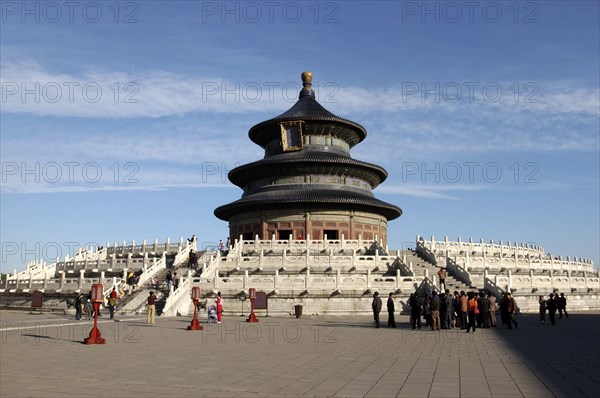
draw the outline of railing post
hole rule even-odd
[[[340,269],[337,269],[336,272],[336,290],[339,290],[341,285],[341,273]]]
[[[307,267],[306,271],[305,280],[305,290],[309,290],[310,271]]]
[[[400,273],[400,269],[396,269],[396,288],[399,288],[400,286],[400,280],[401,276]]]
[[[279,270],[276,269],[275,271],[274,280],[274,284],[273,288],[275,291],[278,287],[279,274]]]
[[[370,288],[371,284],[370,282],[371,270],[369,269],[367,269],[367,288]]]
[[[80,270],[79,281],[79,289],[81,289],[83,288],[84,276],[85,270]]]

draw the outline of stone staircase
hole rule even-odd
[[[401,258],[404,254],[406,257],[406,263],[409,264],[412,262],[414,272],[418,275],[423,275],[426,269],[428,271],[429,277],[432,281],[434,276],[439,289],[439,282],[437,279],[437,273],[440,267],[434,265],[417,254],[416,251],[410,250],[402,250],[400,253]],[[475,286],[470,286],[456,279],[449,274],[447,269],[446,286],[451,292],[458,291],[466,291],[476,289],[478,288]]]

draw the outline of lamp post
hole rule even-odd
[[[90,333],[88,338],[84,339],[84,344],[105,344],[106,340],[101,337],[100,329],[97,326],[98,315],[100,307],[100,305],[103,301],[103,284],[93,284],[91,294],[91,300],[94,307],[94,325]]]
[[[191,296],[194,304],[194,317],[192,321],[190,326],[187,327],[187,330],[203,330],[203,327],[201,326],[197,317],[197,308],[198,302],[200,298],[200,288],[196,286],[192,288],[191,292]]]
[[[251,311],[250,315],[246,321],[247,322],[259,322],[254,313],[254,308],[256,297],[256,292],[255,288],[250,288],[249,291],[249,296],[251,303]]]

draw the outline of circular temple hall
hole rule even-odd
[[[337,239],[341,238],[375,240],[387,244],[387,222],[399,217],[402,213],[401,208],[375,198],[373,190],[387,178],[387,173],[381,166],[353,159],[349,151],[366,138],[367,133],[364,127],[355,122],[338,117],[327,110],[316,101],[312,83],[312,73],[305,71],[302,75],[303,86],[297,102],[285,113],[256,125],[249,130],[249,138],[264,149],[264,159],[237,167],[229,172],[228,177],[231,182],[244,190],[240,199],[217,208],[214,213],[218,218],[229,222],[229,236],[232,241],[240,237],[246,240],[258,239]]]

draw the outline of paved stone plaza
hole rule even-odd
[[[203,323],[205,331],[186,331],[191,317],[158,318],[156,326],[145,326],[145,319],[129,317],[116,322],[103,319],[100,324],[107,345],[86,346],[81,343],[91,328],[91,321],[78,321],[59,314],[30,315],[25,312],[0,311],[1,332],[0,359],[0,397],[202,397],[324,396],[355,397],[596,397],[600,396],[600,317],[598,313],[572,314],[570,319],[557,319],[557,326],[539,325],[535,315],[521,315],[519,329],[478,329],[474,335],[455,330],[437,332],[409,329],[407,316],[399,316],[399,329],[373,329],[370,317],[347,317],[260,318],[260,324],[247,324],[242,317],[226,317],[221,325]]]

